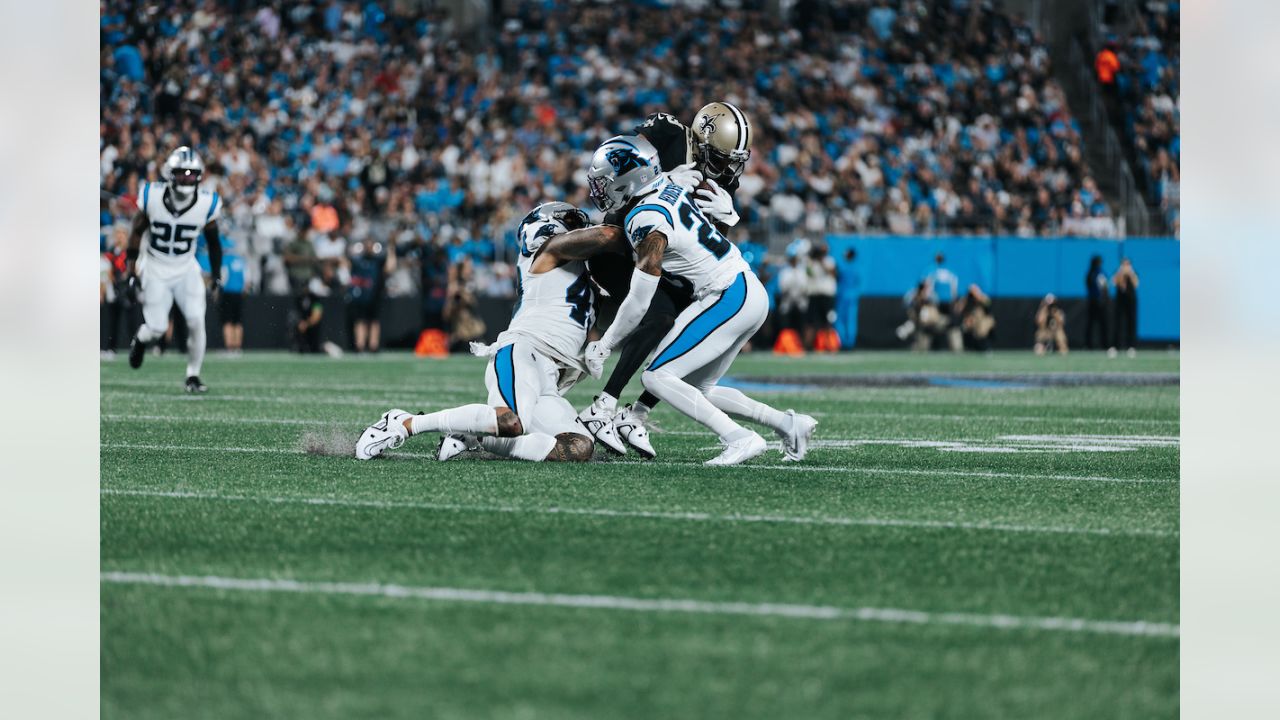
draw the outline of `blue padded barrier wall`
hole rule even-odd
[[[1097,254],[1103,258],[1103,269],[1109,276],[1115,272],[1122,257],[1129,256],[1139,277],[1138,328],[1141,341],[1177,341],[1180,336],[1180,310],[1179,293],[1180,259],[1179,241],[1173,238],[1128,238],[1124,240],[1103,240],[1088,238],[1041,238],[938,236],[934,237],[829,235],[831,254],[838,259],[849,245],[857,249],[864,297],[902,297],[933,265],[934,254],[941,252],[946,256],[946,265],[958,275],[962,294],[967,284],[975,282],[995,298],[1038,298],[1050,292],[1064,298],[1082,298],[1085,294],[1084,280],[1091,256]]]

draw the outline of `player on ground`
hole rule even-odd
[[[206,287],[196,256],[197,235],[203,227],[211,270],[211,289],[216,295],[221,274],[222,251],[217,224],[221,204],[218,192],[198,187],[205,167],[198,155],[188,147],[182,145],[169,156],[160,172],[164,182],[142,184],[140,195],[140,209],[134,218],[126,253],[129,292],[136,298],[141,289],[144,321],[130,344],[129,365],[137,370],[143,362],[146,346],[162,338],[166,331],[172,306],[176,303],[188,326],[188,358],[185,387],[188,393],[203,393],[208,390],[199,377],[206,348],[205,312],[206,306]],[[145,253],[139,253],[144,233],[148,240]]]
[[[593,289],[584,259],[604,248],[627,253],[620,229],[608,226],[587,227],[587,214],[566,202],[552,202],[538,206],[524,218],[517,233],[521,243],[518,267],[519,300],[511,323],[492,346],[472,343],[473,353],[490,358],[484,377],[489,401],[416,416],[394,408],[364,431],[356,443],[356,458],[369,459],[399,446],[410,436],[425,432],[443,433],[437,457],[442,461],[479,446],[496,454],[529,461],[555,460],[586,461],[593,456],[593,442],[577,421],[573,407],[561,396],[585,373],[582,351],[595,314]]]
[[[704,180],[706,185],[695,190],[692,199],[697,207],[723,230],[740,222],[732,201],[744,166],[750,156],[751,136],[750,122],[736,106],[726,102],[712,102],[699,110],[689,128],[672,116],[661,112],[650,116],[631,133],[645,138],[657,151],[661,170],[671,173],[677,183],[694,187]],[[600,443],[616,453],[626,453],[626,442],[647,459],[657,456],[644,425],[650,410],[657,404],[658,398],[646,390],[637,401],[616,412],[617,398],[673,325],[678,314],[693,301],[690,285],[683,278],[664,273],[645,316],[625,342],[602,393],[578,417]],[[617,302],[625,297],[634,266],[627,257],[608,253],[590,260],[592,275]],[[623,226],[625,214],[615,211],[606,214],[605,224]]]
[[[726,240],[694,202],[690,191],[660,171],[657,150],[640,136],[616,136],[597,148],[588,171],[589,194],[602,212],[625,211],[624,229],[636,259],[630,290],[618,309],[616,318],[600,340],[587,345],[584,359],[593,375],[598,375],[610,353],[638,326],[654,296],[664,270],[690,282],[695,300],[679,314],[673,327],[658,344],[657,353],[642,375],[645,389],[716,433],[727,448],[708,465],[735,465],[762,454],[767,447],[763,437],[735,422],[729,414],[767,425],[782,438],[785,460],[802,460],[817,421],[789,410],[784,413],[750,398],[737,390],[716,385],[740,350],[765,321],[769,305],[765,289],[733,244]]]

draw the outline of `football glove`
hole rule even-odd
[[[731,227],[736,225],[740,218],[734,208],[732,196],[713,180],[707,178],[706,183],[710,187],[699,187],[694,194],[696,204],[705,215],[714,221]]]
[[[140,292],[140,282],[136,274],[130,274],[127,279],[126,284],[126,297],[131,304],[138,304]]]
[[[702,181],[703,177],[702,173],[695,168],[695,163],[691,162],[686,164],[678,166],[668,173],[668,177],[677,184],[691,189],[696,187]]]
[[[598,379],[602,376],[605,362],[611,354],[611,349],[603,343],[599,341],[593,341],[586,346],[584,353],[584,359],[589,374],[594,378]]]

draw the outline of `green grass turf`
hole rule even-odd
[[[181,394],[182,358],[152,358],[136,373],[120,362],[102,364],[102,566],[104,571],[359,583],[722,602],[767,603],[1178,624],[1178,447],[1178,387],[852,387],[758,393],[764,401],[816,414],[821,442],[801,466],[781,465],[776,449],[740,468],[704,468],[715,440],[668,408],[655,411],[657,462],[607,460],[585,465],[526,464],[467,456],[443,465],[430,460],[434,438],[416,438],[378,462],[307,454],[304,447],[346,445],[388,406],[424,411],[483,399],[482,362],[464,357],[429,362],[395,354],[337,360],[252,353],[240,359],[209,358],[204,376],[212,392],[196,399]],[[510,605],[309,593],[270,593],[106,583],[101,587],[103,717],[1168,717],[1178,712],[1178,640],[1161,637],[970,626]],[[913,373],[1177,373],[1178,356],[1152,351],[1132,360],[1089,353],[1038,359],[1025,352],[962,356],[871,353],[797,359],[744,355],[730,373],[741,376]],[[1133,449],[1107,453],[1051,449],[1007,436],[1054,436],[1058,444],[1096,446],[1099,436],[1148,438]],[[996,452],[955,452],[905,441],[947,441]],[[587,403],[598,382],[589,381],[569,395],[576,406]]]

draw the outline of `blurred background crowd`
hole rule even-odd
[[[1115,237],[1124,230],[1086,163],[1081,130],[1053,73],[1050,52],[1030,24],[988,0],[800,0],[783,4],[749,0],[665,2],[496,1],[483,29],[468,27],[449,11],[460,3],[382,0],[366,2],[286,2],[102,0],[101,7],[101,242],[105,271],[126,236],[141,181],[158,179],[158,167],[172,147],[189,143],[207,162],[206,181],[226,199],[221,232],[242,274],[231,284],[252,293],[420,295],[429,318],[453,314],[453,298],[514,296],[514,225],[534,204],[563,198],[587,209],[584,169],[596,144],[662,110],[688,121],[700,105],[719,98],[735,102],[753,121],[753,151],[736,198],[743,218],[734,235],[765,274],[782,275],[797,237],[816,242],[830,233],[857,233]],[[1174,3],[1147,3],[1149,22],[1113,39],[1115,101],[1154,199],[1177,211],[1177,17]]]

